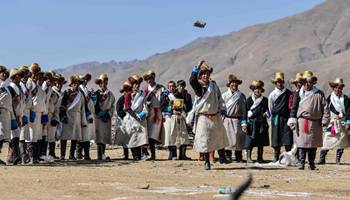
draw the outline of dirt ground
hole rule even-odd
[[[236,187],[246,178],[249,169],[253,174],[253,184],[241,199],[299,199],[311,199],[315,200],[326,199],[350,199],[350,166],[349,151],[345,152],[342,160],[344,164],[339,166],[335,165],[335,151],[331,151],[327,158],[329,165],[319,166],[317,171],[306,170],[302,171],[292,167],[284,169],[254,169],[251,165],[236,163],[221,165],[217,163],[212,164],[213,171],[204,171],[202,162],[196,160],[188,161],[167,161],[167,151],[163,150],[157,151],[158,161],[141,161],[137,162],[121,160],[122,154],[122,148],[108,149],[107,154],[111,156],[112,161],[99,163],[97,161],[85,162],[81,161],[73,162],[68,161],[51,164],[43,164],[36,166],[0,166],[0,199],[101,199],[116,200],[141,199],[227,199],[227,196],[218,194],[219,187]],[[272,159],[271,148],[266,148],[265,159]],[[193,158],[198,158],[197,153],[189,150],[188,154]],[[7,146],[4,146],[3,151],[0,156],[4,159]],[[94,148],[92,157],[96,159],[96,152]],[[148,185],[149,189],[142,189]]]

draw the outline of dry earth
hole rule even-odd
[[[338,166],[334,164],[335,152],[331,151],[328,157],[329,164],[322,166],[318,166],[319,171],[301,171],[293,167],[282,169],[255,169],[250,165],[233,163],[227,165],[213,164],[213,170],[209,171],[203,170],[202,162],[196,161],[166,161],[167,154],[165,150],[158,151],[158,162],[144,161],[137,162],[120,160],[122,156],[122,149],[108,149],[108,153],[113,158],[111,162],[99,163],[95,161],[89,162],[59,162],[50,165],[28,166],[0,166],[0,188],[1,194],[0,199],[104,199],[113,200],[138,199],[227,199],[227,196],[218,194],[218,188],[224,186],[235,187],[241,183],[245,178],[249,169],[253,173],[254,179],[253,183],[242,199],[299,199],[312,199],[316,200],[325,199],[350,199],[350,165],[349,152],[345,152],[343,161],[345,164]],[[271,148],[267,148],[265,158],[272,159]],[[191,149],[188,154],[194,159],[198,156]],[[1,158],[5,157],[4,151],[8,146],[4,146]],[[149,184],[149,189],[139,189]],[[96,156],[95,149],[92,156]]]

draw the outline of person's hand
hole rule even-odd
[[[346,130],[350,130],[350,126],[348,125],[345,126]]]
[[[87,123],[92,124],[93,122],[93,118],[90,118],[86,120],[89,122]]]
[[[204,60],[200,60],[197,65],[197,67],[200,67],[205,61]]]
[[[245,125],[243,126],[242,127],[242,131],[245,133],[249,132],[248,131],[247,126]]]
[[[290,123],[290,128],[293,132],[296,128],[296,124],[294,123],[293,123],[291,125]]]

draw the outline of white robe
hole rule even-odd
[[[12,97],[10,93],[7,88],[7,86],[4,81],[0,81],[0,140],[5,140],[7,141],[11,139],[11,120],[14,116],[13,114],[12,101]]]

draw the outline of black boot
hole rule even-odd
[[[58,159],[59,158],[55,155],[55,151],[56,143],[54,142],[50,142],[49,145],[49,155],[53,157],[54,159]]]
[[[235,151],[235,161],[238,163],[243,162],[243,160],[242,151]]]
[[[42,147],[41,156],[47,156],[47,152],[48,146],[47,137],[45,136],[43,136]]]
[[[263,151],[264,153],[263,147],[258,147],[258,153],[257,151],[258,156],[257,159],[258,163],[264,163],[263,156]]]
[[[315,160],[316,156],[317,148],[312,148],[308,149],[308,154],[309,168],[310,170],[314,170],[316,169]]]
[[[85,142],[79,142],[77,145],[77,149],[76,158],[79,160],[83,159],[83,152],[84,144],[83,143]]]
[[[135,148],[131,148],[131,150],[134,162],[135,161],[137,161],[141,159],[141,155],[140,157],[141,153],[141,147],[133,147]]]
[[[274,162],[275,162],[279,161],[280,151],[280,147],[274,147]]]
[[[179,160],[191,160],[191,158],[186,156],[187,146],[188,145],[181,145],[179,149]]]
[[[124,158],[122,159],[127,160],[129,159],[129,152],[128,148],[125,148],[124,146],[123,150],[124,154]]]
[[[231,162],[232,162],[232,150],[225,150],[225,155],[227,160]]]
[[[77,144],[77,140],[71,140],[70,153],[69,160],[77,160],[75,156],[75,153]]]
[[[220,149],[219,151],[218,149],[219,159],[220,164],[226,164],[231,163],[226,159],[225,154],[225,150],[224,149]]]
[[[339,165],[341,164],[341,158],[344,151],[344,149],[337,149],[336,154],[336,164]]]
[[[252,156],[252,149],[248,149],[247,152],[247,163],[253,163]]]
[[[102,160],[102,155],[103,155],[102,151],[103,149],[102,144],[98,143],[97,146],[97,158],[98,160]]]
[[[61,155],[60,160],[65,160],[66,151],[67,141],[68,140],[62,140],[60,141],[60,145],[61,153],[60,151]]]
[[[173,147],[172,146],[168,146],[168,160],[172,160],[173,156]]]
[[[32,142],[28,144],[27,149],[28,147],[29,160],[29,164],[34,164],[38,163],[38,160],[36,158],[37,151],[36,147],[37,147],[36,143]]]
[[[27,142],[26,144],[24,140],[21,140],[19,144],[19,147],[21,159],[21,164],[25,164],[29,162],[29,157],[27,151]]]
[[[211,169],[210,162],[209,153],[204,153],[204,161],[205,159],[204,168],[206,170],[210,170]]]
[[[108,161],[110,160],[110,158],[108,155],[107,157],[105,151],[106,153],[106,144],[102,144],[102,158]]]
[[[318,163],[316,164],[322,165],[326,164],[326,156],[328,152],[328,150],[321,150],[320,153],[320,158]]]
[[[84,150],[83,159],[86,160],[91,160],[90,153],[90,142],[88,141],[86,142],[84,142],[83,145],[83,152]]]
[[[285,151],[288,152],[292,150],[292,145],[285,145]]]
[[[304,170],[305,166],[306,153],[306,149],[304,148],[298,148],[299,156],[299,165],[298,169],[303,170]]]

